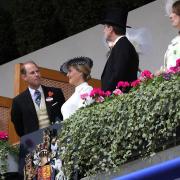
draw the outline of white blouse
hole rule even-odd
[[[180,35],[177,36],[172,40],[170,45],[169,45],[167,50],[165,54],[164,61],[164,68],[167,69],[168,69],[173,66],[176,66],[176,60],[180,58]]]
[[[75,111],[81,107],[86,106],[84,105],[84,101],[81,97],[81,95],[86,93],[90,94],[91,90],[93,89],[91,85],[90,87],[87,82],[83,82],[85,83],[82,83],[78,86],[75,88],[75,91],[69,99],[63,104],[61,108],[61,112],[63,116],[63,119],[67,119],[68,118],[74,113],[75,113]]]

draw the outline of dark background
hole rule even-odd
[[[116,6],[117,7],[124,5],[128,7],[129,11],[153,1],[154,0],[0,0],[0,65],[36,50],[49,45],[94,26],[100,23],[103,15],[103,11],[108,7]]]

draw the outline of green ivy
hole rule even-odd
[[[130,93],[112,97],[107,99],[102,103],[97,103],[85,108],[80,109],[70,118],[63,122],[63,129],[59,136],[59,140],[60,146],[65,148],[62,153],[62,157],[66,174],[69,178],[75,168],[78,169],[81,175],[84,176],[96,174],[100,172],[106,172],[111,169],[115,169],[124,163],[139,157],[145,157],[153,155],[158,151],[167,148],[169,142],[176,142],[176,131],[177,127],[180,123],[180,76],[176,74],[177,75],[172,75],[169,81],[165,80],[162,76],[156,77],[141,84],[138,88],[132,89]]]
[[[7,158],[8,160],[8,154],[12,154],[13,156],[18,157],[19,153],[19,145],[11,145],[6,141],[4,141],[0,140],[0,179],[4,179],[5,177],[2,175],[5,174],[7,171],[8,166],[7,162],[8,164]]]

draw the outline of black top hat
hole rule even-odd
[[[127,21],[128,11],[126,8],[121,9],[123,8],[108,8],[110,9],[106,9],[108,10],[106,11],[104,20],[100,23],[102,24],[106,24],[119,26],[120,27],[126,29],[127,26],[127,28],[131,28],[131,27],[126,25]]]
[[[93,62],[90,58],[86,57],[76,57],[74,58],[69,60],[60,66],[60,72],[62,72],[66,74],[68,73],[68,69],[70,66],[81,65],[88,65],[90,69],[91,67],[92,69],[93,63]]]

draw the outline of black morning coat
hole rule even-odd
[[[105,91],[109,90],[110,91],[116,90],[115,89],[116,87],[118,82],[121,81],[126,81],[131,82],[137,79],[137,75],[139,63],[139,58],[137,53],[134,47],[128,39],[124,36],[120,38],[112,49],[109,57],[107,61],[101,77],[102,89]]]
[[[20,137],[27,134],[37,130],[39,129],[39,126],[37,114],[29,89],[26,89],[26,90],[14,98],[13,100],[11,112],[11,119],[14,125],[15,129],[17,133]],[[46,106],[48,115],[52,125],[54,123],[57,121],[61,121],[63,118],[61,112],[61,107],[65,100],[64,96],[61,90],[61,89],[56,88],[52,87],[42,86],[42,87],[44,93]],[[53,94],[51,100],[52,101],[47,101],[49,92]]]

